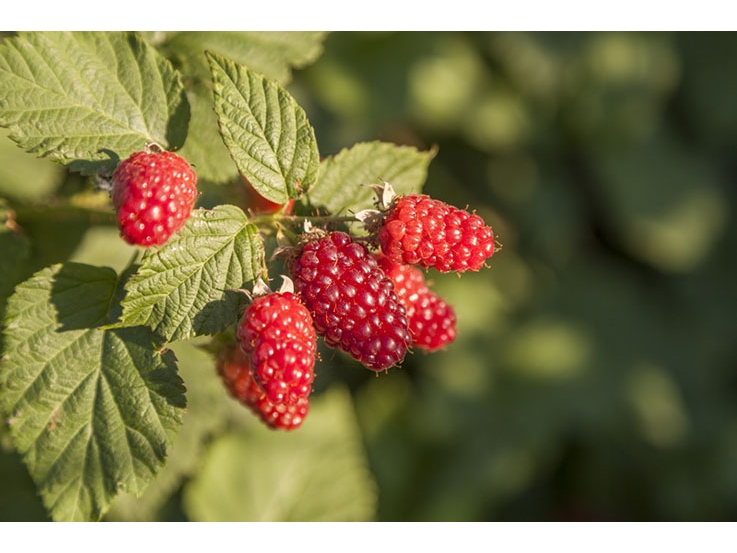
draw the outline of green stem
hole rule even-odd
[[[276,221],[277,233],[285,236],[292,244],[296,244],[298,241],[298,237],[297,233],[293,232],[283,225]]]
[[[337,216],[333,215],[319,216],[299,216],[274,214],[272,215],[259,215],[252,217],[249,221],[257,225],[262,224],[284,223],[293,225],[302,224],[306,221],[318,224],[327,223],[337,223],[344,222],[348,223],[355,222],[361,222],[355,216]]]
[[[62,222],[83,219],[87,219],[96,221],[106,224],[116,224],[115,215],[111,208],[89,207],[65,203],[57,204],[32,204],[13,206],[17,221],[32,221],[37,220]]]

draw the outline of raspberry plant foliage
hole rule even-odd
[[[0,373],[0,406],[15,447],[21,456],[51,517],[56,520],[99,520],[120,494],[142,495],[164,466],[184,416],[188,395],[202,393],[196,388],[185,392],[174,347],[192,339],[213,353],[208,369],[214,376],[217,354],[236,343],[235,328],[249,301],[242,290],[251,290],[259,278],[269,282],[278,277],[279,259],[273,257],[285,244],[295,246],[306,223],[365,237],[366,229],[353,214],[374,207],[372,191],[366,185],[387,179],[399,195],[420,194],[435,152],[380,142],[360,143],[321,159],[315,134],[304,111],[284,87],[290,69],[311,62],[320,53],[321,33],[282,34],[260,51],[264,37],[246,33],[163,33],[21,33],[0,42],[0,125],[22,150],[57,161],[73,174],[89,175],[88,188],[58,205],[59,212],[73,208],[89,214],[95,224],[115,225],[115,217],[108,192],[99,190],[121,161],[153,142],[193,163],[201,193],[237,181],[272,202],[290,205],[290,209],[252,216],[244,206],[225,203],[210,206],[201,197],[183,227],[162,244],[139,249],[123,271],[64,260],[31,273],[4,271],[0,309],[3,316]],[[22,207],[0,198],[3,243],[13,244],[9,263],[21,263],[29,254]],[[326,473],[304,476],[321,480],[360,465],[361,445],[348,445],[341,456],[318,455]],[[363,494],[361,504],[371,504],[372,486],[358,470],[345,494]],[[185,480],[184,468],[166,480]],[[296,432],[310,432],[310,418]],[[303,509],[316,519],[330,515]],[[210,435],[191,438],[204,444]]]

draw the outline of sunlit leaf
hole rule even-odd
[[[319,164],[319,154],[314,132],[304,111],[289,93],[276,82],[268,80],[263,76],[224,57],[208,53],[214,86],[215,107],[223,139],[241,175],[246,178],[257,192],[270,201],[281,204],[292,198],[300,198],[316,181]]]
[[[142,148],[146,142],[156,142],[169,149],[181,147],[186,136],[189,108],[178,74],[167,60],[133,33],[87,32],[35,32],[5,39],[0,45],[0,125],[10,128],[11,138],[27,151],[49,157],[83,173],[93,173],[99,170],[111,171],[119,160]]]
[[[428,167],[435,154],[434,150],[422,152],[413,147],[378,142],[360,143],[333,156],[324,159],[321,164],[318,182],[309,193],[310,202],[315,206],[324,208],[333,213],[345,210],[357,211],[372,207],[375,194],[366,184],[380,184],[382,180],[389,182],[398,194],[408,194],[420,192],[426,180]]]

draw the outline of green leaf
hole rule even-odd
[[[184,228],[159,249],[151,248],[144,255],[140,269],[126,284],[127,295],[122,302],[123,312],[119,326],[147,325],[169,341],[184,339],[203,334],[216,334],[234,322],[244,301],[244,295],[234,291],[259,276],[265,265],[263,241],[254,225],[250,224],[242,210],[235,206],[221,205],[212,210],[198,209],[194,211]]]
[[[178,74],[167,60],[133,33],[81,32],[36,32],[5,39],[0,46],[0,125],[10,128],[12,139],[27,151],[50,157],[78,171],[89,174],[99,171],[111,172],[119,160],[142,148],[146,142],[154,142],[171,149],[181,147],[186,136],[189,108]]]
[[[188,139],[180,153],[196,167],[199,178],[218,183],[224,183],[238,178],[238,172],[220,135],[216,115],[212,109],[213,103],[210,68],[205,55],[205,51],[221,54],[285,85],[290,80],[292,67],[301,67],[314,61],[321,53],[325,32],[211,32],[183,32],[165,33],[157,47],[177,66],[187,82],[189,100],[192,114]]]
[[[345,210],[357,211],[372,207],[375,196],[371,189],[363,185],[378,184],[382,180],[389,182],[397,193],[402,195],[420,192],[425,182],[429,165],[436,153],[434,149],[426,152],[422,152],[411,146],[400,146],[390,143],[376,141],[368,143],[360,143],[333,156],[326,158],[321,162],[318,183],[309,191],[308,198],[313,206],[323,208],[332,214]]]
[[[221,379],[214,368],[213,356],[189,341],[183,341],[172,344],[172,349],[178,358],[179,374],[183,379],[187,389],[187,411],[183,418],[183,423],[170,449],[166,465],[143,494],[138,498],[131,494],[123,494],[118,498],[106,516],[106,520],[134,521],[147,521],[156,520],[161,517],[161,511],[167,501],[178,489],[184,479],[196,473],[207,447],[213,436],[221,433],[228,422],[231,401]]]
[[[195,167],[199,182],[207,180],[213,183],[222,184],[238,180],[238,171],[221,137],[217,122],[217,117],[213,109],[213,96],[211,83],[195,83],[187,92],[192,114],[187,142],[179,153]]]
[[[0,375],[0,406],[7,417],[16,448],[21,453],[45,505],[55,520],[97,520],[103,515],[116,495],[124,491],[141,494],[162,465],[185,406],[184,389],[177,374],[174,354],[157,352],[157,338],[145,327],[105,330],[97,328],[109,320],[108,308],[117,295],[118,279],[113,270],[68,262],[44,269],[20,285],[8,302],[5,357]]]
[[[284,88],[247,68],[223,57],[208,52],[214,86],[215,107],[223,139],[239,171],[261,195],[272,202],[285,203],[288,199],[301,197],[316,181],[319,165],[319,154],[314,132],[303,110]]]
[[[271,430],[259,423],[237,433],[228,434],[214,443],[197,475],[185,489],[183,501],[186,512],[192,520],[205,521],[365,521],[375,518],[376,488],[367,461],[349,392],[341,388],[332,388],[322,395],[312,398],[310,412],[301,427],[288,433]]]

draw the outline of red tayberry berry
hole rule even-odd
[[[405,309],[397,297],[392,281],[381,271],[376,261],[365,246],[352,240],[348,233],[334,232],[305,243],[290,263],[295,289],[312,314],[316,330],[321,335],[328,346],[341,349],[370,369],[380,371],[400,363],[404,358],[411,341]]]
[[[263,390],[271,403],[292,405],[310,394],[313,380],[316,351],[316,334],[310,313],[297,296],[290,292],[273,292],[254,299],[245,312],[238,327],[238,336],[242,348],[248,357],[256,380]]]
[[[492,229],[484,223],[480,216],[454,207],[425,195],[410,195],[397,198],[393,203],[379,230],[378,238],[382,252],[394,262],[400,264],[419,265],[426,268],[433,267],[441,272],[463,272],[467,270],[478,271],[495,251],[494,235]]]
[[[189,217],[197,197],[196,183],[198,178],[187,161],[172,152],[162,151],[156,147],[150,147],[145,151],[136,152],[119,164],[112,177],[112,200],[116,213],[121,236],[129,243],[142,246],[160,245],[165,243],[173,234],[182,228]]]
[[[256,381],[247,356],[241,347],[233,345],[225,348],[218,357],[217,364],[217,370],[231,396],[237,399],[254,413],[268,426],[275,429],[292,430],[300,426],[309,412],[309,397],[302,397],[293,405],[282,404],[276,405],[269,401],[265,393]]]
[[[258,414],[262,421],[272,428],[278,429],[291,430],[300,426],[309,412],[309,397],[302,397],[294,404],[273,404],[264,396],[258,403],[256,407]]]
[[[217,371],[224,383],[230,395],[245,404],[254,404],[265,394],[258,384],[254,380],[248,357],[239,345],[232,345],[223,349],[218,356],[216,365]]]
[[[375,254],[379,265],[388,277],[394,282],[396,293],[406,310],[409,323],[409,327],[414,345],[427,352],[432,352],[444,347],[453,342],[456,336],[456,317],[454,309],[431,290],[426,284],[423,273],[415,267],[408,265],[394,263],[384,255]]]
[[[283,204],[270,201],[257,192],[251,183],[243,177],[242,178],[246,185],[246,206],[249,212],[253,214],[270,214],[279,211],[286,215],[291,213],[295,203],[294,199],[289,199]]]

